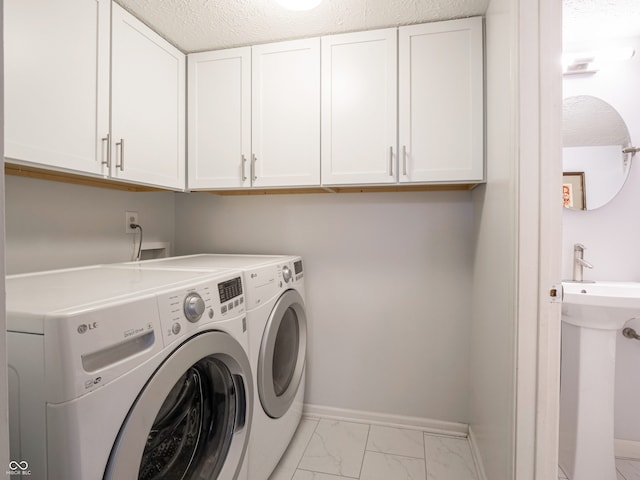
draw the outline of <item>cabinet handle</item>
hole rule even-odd
[[[101,164],[106,165],[108,169],[111,167],[111,150],[110,133],[108,132],[106,137],[101,138],[102,144],[102,150],[101,148],[102,157]],[[105,143],[106,141],[106,159],[105,157],[105,153],[104,149]]]
[[[406,176],[407,174],[407,162],[406,145],[403,145],[402,149],[403,161],[403,175]]]
[[[389,175],[392,176],[393,176],[393,146],[389,147]]]
[[[124,140],[125,139],[121,138],[120,142],[116,142],[116,147],[120,146],[119,147],[120,151],[120,163],[118,163],[116,158],[116,168],[118,168],[122,171],[124,171]]]
[[[255,165],[257,161],[257,158],[255,154],[252,154],[251,174],[252,178],[253,181],[257,180],[257,177]]]
[[[245,168],[246,162],[247,161],[245,155],[241,155],[241,170],[242,180],[243,182],[247,180]]]

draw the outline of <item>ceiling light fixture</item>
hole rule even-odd
[[[316,7],[320,4],[322,0],[275,0],[278,4],[287,9],[297,11],[303,11],[310,10]]]

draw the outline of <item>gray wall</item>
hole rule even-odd
[[[7,273],[15,273],[129,260],[133,250],[133,237],[124,233],[124,210],[138,210],[147,241],[171,241],[176,254],[207,252],[293,253],[302,255],[305,261],[310,329],[307,402],[315,405],[468,423],[470,301],[474,243],[471,192],[431,192],[287,195],[224,197],[201,193],[132,193],[7,176],[6,181]]]
[[[414,193],[328,194],[227,197],[204,194],[178,194],[176,198],[176,244],[178,253],[215,252],[289,253],[302,255],[305,262],[310,341],[308,353],[307,403],[330,407],[460,422],[468,422],[469,370],[469,324],[473,243],[472,232],[472,206],[469,192],[420,192]]]
[[[10,176],[6,176],[6,269],[9,274],[103,263],[130,261],[134,250],[134,235],[125,233],[125,211],[139,211],[139,222],[144,228],[144,241],[158,241],[174,243],[174,194],[170,192],[126,192]]]
[[[514,478],[515,384],[516,361],[515,348],[516,329],[517,215],[517,156],[515,146],[515,108],[507,92],[513,92],[512,77],[514,46],[511,35],[515,16],[514,3],[510,0],[492,0],[486,17],[487,139],[487,184],[473,190],[475,233],[475,255],[473,271],[473,316],[471,326],[470,383],[470,425],[480,450],[487,478],[504,480]]]

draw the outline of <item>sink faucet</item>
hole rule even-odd
[[[583,244],[577,243],[574,246],[574,252],[573,275],[573,281],[578,282],[583,282],[583,268],[585,267],[591,269],[593,268],[593,265],[584,260],[583,256],[585,248]]]

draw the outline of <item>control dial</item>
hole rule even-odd
[[[292,273],[289,267],[287,266],[283,266],[282,271],[283,278],[285,282],[286,283],[287,283],[291,280],[292,276]]]
[[[191,322],[193,323],[198,322],[205,310],[205,302],[199,294],[194,292],[187,295],[184,301],[184,311],[185,317]]]

